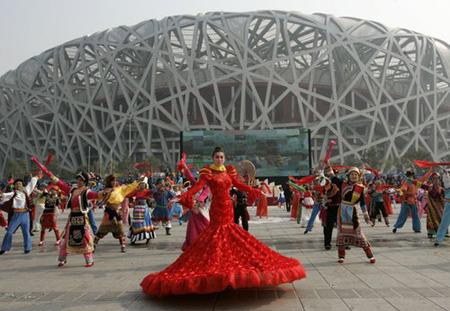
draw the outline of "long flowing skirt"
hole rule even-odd
[[[141,283],[144,292],[151,295],[164,296],[174,294],[187,294],[192,293],[203,294],[222,291],[230,286],[234,288],[261,287],[292,282],[303,278],[307,275],[302,265],[295,259],[285,257],[267,247],[246,231],[234,223],[225,224],[210,224],[192,245],[187,248],[175,262],[163,271],[148,275]]]
[[[428,196],[427,211],[427,228],[428,234],[432,234],[433,235],[437,234],[440,224],[442,220],[442,217],[444,209],[444,203],[441,199],[436,199],[430,196]]]
[[[137,241],[147,240],[156,238],[156,236],[150,215],[148,206],[145,201],[137,201],[134,208],[133,213],[133,218],[128,235],[128,237],[133,244]]]
[[[358,213],[356,211],[356,206],[347,205],[342,202],[338,210],[338,225],[337,246],[344,246],[351,245],[359,247],[364,248],[364,249],[371,246],[369,242],[363,233],[361,229]]]

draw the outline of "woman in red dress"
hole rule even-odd
[[[199,182],[187,192],[179,196],[181,204],[190,208],[194,206],[192,196],[202,189],[205,185],[209,186],[213,196],[210,213],[210,224],[202,233],[194,243],[188,247],[175,262],[163,271],[148,275],[141,283],[144,292],[151,295],[164,296],[174,294],[203,294],[222,291],[229,288],[261,287],[291,282],[306,277],[305,271],[301,264],[295,259],[285,257],[269,248],[260,242],[250,234],[234,223],[233,214],[233,207],[230,195],[230,189],[232,185],[249,194],[249,201],[253,201],[260,191],[245,185],[237,179],[237,174],[233,166],[224,167],[225,155],[222,148],[215,148],[213,155],[214,164],[204,167],[200,172]]]
[[[257,217],[258,215],[260,219],[263,217],[268,217],[268,207],[267,192],[266,188],[264,184],[261,184],[260,191],[261,189],[257,205],[256,214]]]

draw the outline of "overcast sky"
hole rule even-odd
[[[393,28],[399,27],[408,29],[441,39],[450,43],[450,1],[446,0],[310,0],[186,0],[41,0],[0,0],[0,76],[13,69],[26,60],[47,50],[70,40],[99,31],[123,25],[134,25],[144,20],[161,19],[167,16],[185,14],[195,15],[199,13],[218,11],[243,12],[261,10],[274,10],[297,11],[307,14],[318,13],[332,14],[338,17],[347,16],[376,21]]]

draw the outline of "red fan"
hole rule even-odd
[[[251,180],[255,178],[256,174],[256,169],[254,165],[251,161],[247,160],[242,160],[235,166],[237,173],[243,177],[246,183],[250,183]]]
[[[14,179],[12,177],[8,182],[7,184],[9,185],[14,183]]]
[[[51,153],[49,153],[45,163],[44,166],[48,166],[53,158],[53,154]]]

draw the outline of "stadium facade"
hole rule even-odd
[[[0,168],[3,173],[7,158],[28,158],[34,154],[42,159],[52,151],[62,166],[70,170],[87,164],[89,155],[93,162],[102,158],[102,162],[119,161],[130,155],[137,162],[152,154],[174,164],[179,157],[180,131],[195,130],[272,129],[301,127],[311,129],[313,164],[323,157],[330,140],[335,139],[339,144],[333,152],[332,160],[343,163],[347,157],[360,158],[364,151],[374,147],[388,158],[400,157],[412,148],[428,151],[436,161],[449,155],[450,87],[450,46],[444,42],[406,29],[392,29],[376,22],[346,17],[340,18],[323,14],[305,15],[297,12],[262,11],[243,13],[215,12],[193,16],[173,16],[159,20],[150,20],[131,27],[123,26],[79,38],[56,47],[26,61],[0,78]]]

